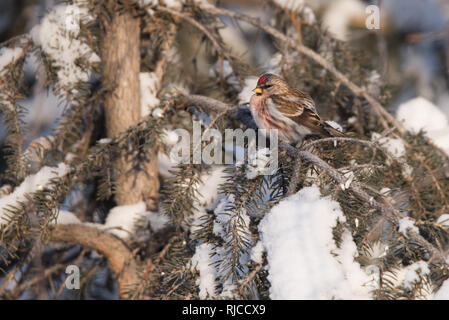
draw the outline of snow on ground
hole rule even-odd
[[[52,179],[66,175],[69,171],[69,167],[62,163],[61,163],[56,167],[51,167],[45,166],[40,169],[36,174],[30,175],[24,179],[24,180],[14,191],[14,192],[4,197],[0,198],[0,226],[6,224],[8,220],[7,219],[8,213],[7,208],[13,206],[19,206],[20,202],[26,202],[26,196],[34,192],[44,189],[45,187],[49,187],[49,183],[50,183]]]
[[[401,121],[406,129],[416,133],[422,130],[426,131],[427,136],[439,147],[443,149],[449,155],[449,121],[445,114],[435,105],[431,102],[422,97],[418,97],[401,104],[398,108],[396,115],[397,120]]]
[[[344,231],[342,247],[338,249],[333,239],[332,231],[338,221],[344,222],[345,218],[338,203],[321,195],[317,186],[303,188],[304,189],[282,201],[269,212],[260,223],[259,228],[263,245],[267,253],[268,267],[269,274],[267,279],[271,282],[270,298],[275,299],[365,299],[370,298],[369,291],[365,284],[371,280],[354,260],[357,255],[357,251],[350,232]]]

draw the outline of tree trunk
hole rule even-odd
[[[138,18],[133,17],[130,12],[114,13],[111,22],[105,25],[106,31],[103,48],[104,78],[105,86],[110,90],[107,95],[105,101],[106,125],[108,137],[113,138],[138,122],[141,117],[139,72],[140,72],[140,22]],[[115,162],[114,173],[116,185],[115,199],[118,205],[125,205],[145,201],[149,210],[157,210],[157,204],[159,188],[159,182],[157,172],[157,156],[151,161],[140,160],[138,167],[126,152]],[[135,150],[127,150],[134,154]]]

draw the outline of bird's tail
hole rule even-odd
[[[322,122],[322,131],[323,135],[331,137],[346,137],[346,135],[342,132],[336,129],[327,123],[326,122]]]

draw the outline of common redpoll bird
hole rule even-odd
[[[317,113],[313,99],[307,94],[297,89],[290,87],[285,80],[276,75],[267,73],[261,76],[258,80],[256,88],[252,91],[255,93],[250,100],[250,109],[254,120],[258,127],[265,130],[278,129],[279,140],[290,143],[300,143],[306,135],[317,134],[329,137],[342,137],[344,134],[323,121]]]

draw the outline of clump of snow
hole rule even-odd
[[[302,14],[303,18],[306,24],[312,25],[316,23],[317,20],[314,12],[311,7],[305,6],[302,12]]]
[[[14,191],[14,192],[4,197],[0,198],[0,226],[7,223],[8,208],[14,206],[19,206],[21,202],[25,202],[27,200],[26,196],[31,193],[41,190],[49,186],[52,179],[66,175],[69,171],[69,167],[64,164],[65,163],[61,163],[56,167],[51,167],[45,166],[40,169],[36,174],[30,175],[24,179],[24,180]]]
[[[324,122],[333,128],[341,132],[343,132],[343,129],[340,124],[336,123],[338,122],[328,120]]]
[[[269,175],[273,174],[277,170],[277,166],[273,166],[275,160],[272,155],[270,148],[264,148],[252,153],[248,153],[248,170],[246,174],[248,179],[253,179],[260,175]]]
[[[66,6],[56,6],[48,15],[44,17],[40,25],[35,26],[31,31],[31,35],[34,42],[42,48],[43,52],[49,56],[56,70],[57,78],[57,87],[70,93],[79,82],[87,82],[91,73],[84,66],[79,66],[77,62],[81,58],[87,59],[89,63],[97,63],[101,60],[86,43],[82,42],[79,38],[81,19],[90,20],[94,19],[89,14],[88,9],[72,5]]]
[[[403,143],[400,139],[396,139],[387,137],[383,137],[379,134],[375,132],[373,133],[372,134],[372,141],[377,141],[388,153],[397,158],[403,157],[405,154],[405,147]]]
[[[414,285],[418,280],[419,282],[420,277],[430,274],[430,270],[427,263],[423,261],[418,261],[406,267],[405,270],[402,283],[402,287],[408,290],[412,290]]]
[[[81,222],[75,214],[71,212],[63,210],[59,210],[59,212],[54,222],[52,223],[59,224],[77,224],[81,223]]]
[[[436,293],[434,294],[433,299],[436,300],[449,300],[449,279],[448,279],[444,281],[442,285]]]
[[[1,77],[6,73],[7,69],[6,67],[20,58],[23,54],[23,49],[19,47],[15,47],[17,48],[1,48],[0,51],[0,77]]]
[[[214,210],[216,217],[213,228],[213,233],[216,235],[221,237],[224,241],[229,241],[231,236],[228,229],[232,219],[236,219],[235,214],[230,214],[228,210],[229,207],[232,207],[235,202],[235,198],[234,195],[228,195],[221,199],[218,204],[215,210]],[[242,209],[240,213],[241,221],[243,228],[238,228],[237,232],[239,233],[241,237],[246,238],[250,233],[248,229],[250,221],[250,218],[245,209]]]
[[[445,226],[449,226],[449,214],[443,214],[438,218],[437,223]]]
[[[198,198],[198,202],[203,205],[210,209],[216,205],[217,201],[219,185],[224,183],[226,181],[225,167],[214,167],[210,172],[206,173],[201,176],[202,183],[197,190],[199,194]]]
[[[238,96],[239,102],[240,104],[244,104],[249,103],[251,96],[254,94],[252,90],[256,87],[258,79],[258,77],[247,77],[244,81],[244,86]]]
[[[365,19],[366,17],[365,11],[366,5],[359,0],[343,0],[339,1],[334,1],[327,7],[326,11],[323,16],[323,23],[324,27],[328,29],[330,33],[334,35],[338,39],[343,40],[347,40],[349,32],[349,27],[351,22],[358,19]]]
[[[169,221],[169,217],[166,215],[162,214],[159,212],[146,211],[146,217],[150,224],[151,228],[154,232],[158,232],[166,227]]]
[[[353,171],[347,171],[349,172],[345,172],[343,175],[346,179],[346,181],[345,182],[340,184],[340,188],[344,191],[348,189],[355,178],[355,175]]]
[[[200,299],[212,298],[216,296],[216,282],[215,280],[217,276],[216,270],[213,265],[215,259],[212,259],[212,255],[213,251],[212,245],[208,243],[204,243],[196,247],[195,253],[191,259],[192,270],[199,270],[200,277],[196,280],[196,284],[200,288],[199,295]]]
[[[177,133],[173,130],[163,129],[162,135],[162,139],[165,145],[171,146],[177,143],[179,139],[179,137]]]
[[[258,241],[255,246],[251,249],[251,253],[250,256],[251,260],[258,264],[262,263],[262,259],[264,251],[263,243],[260,241]]]
[[[121,238],[125,239],[136,233],[140,221],[141,224],[150,222],[151,227],[155,232],[164,228],[168,221],[169,218],[156,212],[146,211],[146,206],[144,202],[140,202],[132,205],[118,206],[111,209],[107,217],[105,224],[100,227],[104,229],[110,229],[108,231]]]
[[[163,1],[168,8],[171,8],[177,10],[181,10],[181,9],[183,5],[184,0],[163,0]],[[160,0],[159,2],[161,2]]]
[[[139,74],[140,85],[141,99],[141,116],[144,117],[150,114],[154,108],[160,105],[160,100],[156,97],[157,93],[157,86],[158,86],[157,82],[158,80],[156,74],[153,72],[143,72]]]
[[[162,152],[158,152],[158,173],[165,178],[169,178],[175,176],[169,171],[172,171],[176,169],[176,164],[174,164],[171,160],[169,156]]]
[[[274,0],[275,3],[281,7],[288,10],[296,11],[301,10],[304,6],[305,5],[304,0]]]
[[[407,217],[403,217],[399,222],[399,229],[398,231],[406,236],[408,231],[413,231],[419,233],[419,229],[414,225],[414,221],[411,218]]]
[[[145,217],[146,213],[146,206],[144,202],[140,202],[135,204],[131,205],[118,206],[111,209],[108,215],[105,223],[103,228],[112,229],[108,231],[117,236],[121,238],[128,238],[130,235],[135,233],[136,224],[139,219]],[[115,228],[121,228],[119,229],[113,229]]]
[[[97,141],[99,144],[108,144],[112,142],[112,139],[110,138],[103,138]]]
[[[435,105],[431,102],[422,97],[418,97],[401,104],[398,108],[396,115],[396,119],[403,122],[404,128],[416,133],[422,130],[426,131],[427,135],[433,142],[447,153],[449,154],[449,121],[445,114]]]
[[[121,238],[125,239],[136,233],[138,225],[149,222],[153,231],[157,232],[165,227],[169,219],[167,217],[156,212],[146,211],[146,206],[144,202],[141,202],[131,205],[118,206],[111,209],[107,217],[105,224],[100,226],[103,229],[110,229],[108,231]]]
[[[259,226],[262,241],[267,253],[268,269],[269,273],[268,278],[271,284],[270,295],[271,299],[359,299],[370,298],[368,290],[364,285],[371,280],[361,269],[354,259],[357,255],[356,247],[349,232],[344,232],[342,248],[338,249],[333,239],[332,231],[339,221],[344,222],[345,218],[338,203],[329,198],[321,196],[318,186],[311,186],[303,189],[279,203],[264,217]]]
[[[162,118],[164,113],[164,111],[160,108],[155,108],[152,112],[152,116],[155,118]]]

